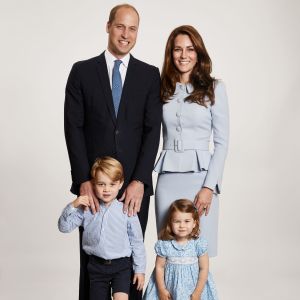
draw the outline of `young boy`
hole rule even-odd
[[[137,283],[137,289],[142,290],[144,283],[146,258],[141,227],[137,216],[128,217],[123,211],[123,203],[120,203],[116,198],[124,182],[124,177],[122,165],[116,159],[109,157],[104,157],[96,160],[91,170],[91,174],[95,193],[99,201],[100,207],[100,211],[95,214],[90,213],[88,196],[80,196],[65,207],[58,221],[58,227],[61,232],[70,232],[80,226],[84,227],[83,238],[82,236],[83,249],[89,256],[88,270],[90,281],[90,300],[106,299],[111,285],[114,300],[127,300],[130,288],[131,272],[132,265],[130,256],[132,256],[134,273],[133,283]]]

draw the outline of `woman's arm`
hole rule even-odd
[[[215,104],[211,106],[212,125],[214,148],[214,152],[210,161],[205,180],[202,187],[195,197],[194,202],[201,216],[205,211],[205,215],[208,215],[213,195],[213,191],[220,193],[222,177],[228,145],[229,135],[229,116],[228,101],[225,87],[222,82],[217,82],[215,89]]]
[[[207,281],[208,276],[209,264],[209,260],[208,255],[207,253],[199,257],[198,261],[199,263],[199,274],[197,284],[195,289],[191,296],[191,300],[199,300],[201,296],[202,292]]]
[[[155,270],[156,282],[158,290],[159,298],[161,300],[168,300],[172,299],[171,295],[167,289],[165,285],[164,279],[164,275],[166,259],[163,257],[158,256],[156,257]]]
[[[215,92],[215,104],[211,106],[212,124],[213,138],[214,148],[214,152],[210,161],[206,177],[203,186],[217,191],[217,193],[220,193],[222,176],[228,147],[229,137],[229,112],[227,95],[225,86],[223,82],[220,81],[216,83]]]

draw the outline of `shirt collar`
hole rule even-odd
[[[185,84],[183,83],[178,82],[176,83],[176,87],[175,91],[182,91],[186,93],[190,94],[192,93],[194,89],[192,84],[190,83]]]
[[[107,64],[113,68],[115,60],[121,60],[124,67],[128,68],[129,58],[130,60],[130,55],[129,53],[127,54],[121,59],[116,58],[111,52],[107,49],[104,54],[105,56],[105,57]]]
[[[171,240],[171,243],[175,249],[182,251],[186,250],[191,248],[193,240],[191,240],[193,239],[189,240],[184,244],[183,245],[178,243],[176,240]]]
[[[99,198],[99,203],[101,207],[101,209],[105,209],[104,210],[108,209],[112,206],[117,202],[119,201],[116,199],[113,200],[109,206],[106,206],[104,202],[100,199]]]

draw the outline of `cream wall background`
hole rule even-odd
[[[299,211],[300,207],[299,119],[300,39],[300,5],[298,0],[252,1],[225,0],[221,1],[129,1],[140,11],[141,21],[138,42],[133,52],[136,57],[161,68],[166,39],[173,28],[183,24],[190,24],[196,27],[202,35],[213,62],[215,76],[224,80],[229,95],[231,116],[231,140],[224,178],[220,209],[219,256],[211,260],[211,267],[222,300],[299,299],[300,261]],[[0,298],[7,300],[23,299],[37,300],[77,299],[79,267],[78,233],[63,235],[57,231],[57,220],[64,205],[74,198],[69,192],[70,180],[69,164],[63,134],[63,114],[64,90],[68,74],[73,63],[97,55],[107,47],[105,28],[109,10],[120,1],[67,0],[35,1],[0,1],[1,56],[0,61],[1,111],[0,115],[1,139],[0,280]],[[152,205],[146,238],[148,261],[147,278],[153,268],[155,233],[154,210]]]

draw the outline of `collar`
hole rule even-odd
[[[175,92],[178,91],[182,91],[186,93],[190,94],[192,93],[194,89],[192,84],[190,83],[185,84],[183,83],[177,82],[176,85]]]
[[[115,204],[116,200],[118,203],[118,200],[116,199],[112,200],[112,201],[109,206],[106,206],[104,202],[100,199],[99,198],[99,203],[101,207],[101,209],[108,209]]]
[[[188,240],[187,243],[186,243],[182,245],[176,242],[178,241],[175,240],[171,240],[171,243],[175,249],[182,251],[186,250],[190,248],[191,248],[193,240],[191,239],[192,240]]]
[[[111,52],[107,49],[104,54],[105,56],[106,61],[108,65],[112,68],[113,68],[115,60],[121,60],[124,67],[128,68],[129,58],[130,60],[130,55],[129,53],[127,54],[121,59],[116,58]]]

